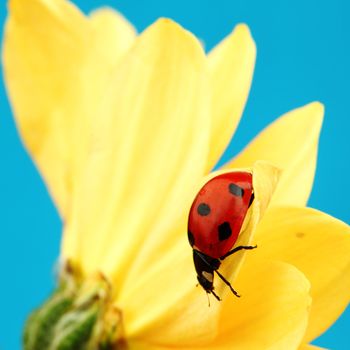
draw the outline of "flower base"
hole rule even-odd
[[[67,274],[60,285],[43,305],[31,314],[26,323],[23,336],[24,350],[114,350],[122,348],[121,325],[121,312],[111,305],[109,296],[111,289],[107,281],[101,274],[97,274],[86,280],[82,283],[78,283],[70,270]]]

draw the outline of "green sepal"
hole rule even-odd
[[[105,319],[108,302],[108,298],[109,286],[101,274],[98,274],[78,285],[73,279],[69,283],[61,284],[47,301],[39,308],[32,313],[28,319],[24,329],[23,340],[24,350],[109,350],[116,349],[116,342],[115,333],[118,326],[118,318],[112,317],[112,321],[107,317],[108,321]]]
[[[25,324],[23,332],[23,340],[24,348],[25,350],[30,348],[31,342],[33,342],[34,333],[36,332],[38,316],[40,310],[36,308],[30,315],[26,321]]]
[[[93,333],[94,327],[98,319],[99,313],[99,309],[96,304],[93,308],[80,311],[73,311],[65,315],[55,327],[55,335],[51,343],[49,350],[88,350],[91,342],[91,337]]]
[[[24,350],[41,350],[48,349],[53,336],[54,326],[63,315],[69,310],[73,303],[73,298],[62,293],[55,293],[41,308],[35,311],[27,320],[23,337],[24,346]]]

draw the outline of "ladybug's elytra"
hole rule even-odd
[[[208,181],[201,189],[194,200],[189,213],[188,226],[188,237],[190,244],[193,249],[193,258],[199,284],[203,287],[206,292],[214,295],[216,299],[221,300],[214,291],[213,283],[214,277],[214,271],[238,298],[239,296],[232,286],[218,270],[223,260],[230,255],[240,250],[247,249],[253,249],[257,246],[240,246],[234,247],[238,237],[248,210],[254,199],[252,173],[241,171],[222,174],[217,176]]]

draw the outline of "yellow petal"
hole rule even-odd
[[[303,344],[299,346],[298,350],[328,350],[325,348],[323,348],[309,344]]]
[[[124,278],[121,270],[129,267],[130,261],[138,256],[147,237],[155,241],[165,239],[164,234],[177,224],[177,219],[188,208],[193,187],[203,175],[207,156],[209,125],[207,85],[204,74],[205,56],[200,44],[192,35],[170,20],[163,19],[155,23],[140,36],[119,67],[109,91],[106,95],[104,108],[98,113],[104,118],[94,121],[91,128],[93,130],[89,156],[76,192],[74,208],[74,222],[70,223],[64,244],[64,255],[79,261],[86,272],[101,267],[108,276],[115,275],[117,287]]]
[[[132,25],[117,12],[108,8],[102,8],[95,11],[90,15],[89,20],[90,29],[89,45],[85,59],[84,66],[80,66],[84,79],[84,83],[80,90],[80,98],[78,106],[80,112],[83,118],[78,118],[74,132],[76,142],[74,150],[74,158],[73,178],[72,182],[78,182],[84,167],[91,148],[91,131],[94,127],[94,123],[104,123],[100,120],[105,117],[101,111],[103,102],[106,94],[110,89],[111,79],[114,75],[122,58],[131,47],[136,37],[136,32]]]
[[[120,58],[124,55],[131,46],[136,36],[136,30],[126,19],[117,12],[112,9],[106,8],[102,8],[95,11],[90,15],[90,19],[92,26],[94,29],[94,33],[97,37],[95,41],[96,43],[96,51],[98,51],[100,55],[100,65],[104,65],[107,64],[111,69],[118,63]],[[105,71],[105,67],[101,67],[96,64],[96,69],[103,68]],[[105,73],[111,74],[112,70],[108,72]]]
[[[152,344],[165,345],[197,346],[204,345],[215,336],[217,329],[218,313],[220,304],[213,300],[209,309],[206,294],[202,288],[196,287],[197,281],[192,258],[192,251],[187,241],[183,239],[178,242],[176,250],[159,255],[159,262],[154,266],[147,262],[147,268],[144,264],[144,276],[140,270],[139,278],[134,279],[134,284],[122,290],[116,301],[117,305],[122,308],[126,327],[127,339],[138,341],[146,340]]]
[[[312,187],[316,164],[318,139],[321,126],[324,109],[320,103],[315,102],[290,112],[280,118],[267,128],[254,140],[234,159],[223,168],[246,167],[250,166],[258,159],[263,159],[269,161],[279,167],[282,171],[282,175],[278,187],[272,200],[272,205],[305,205],[309,197]]]
[[[106,29],[112,27],[111,14],[105,28],[94,15],[92,21],[88,21],[78,9],[68,1],[48,0],[34,0],[30,1],[13,0],[9,2],[9,17],[6,24],[3,49],[4,72],[8,92],[19,129],[25,144],[38,166],[63,217],[67,214],[72,184],[72,172],[76,145],[83,137],[80,128],[82,121],[100,100],[100,89],[102,84],[97,73],[106,70],[109,74],[102,74],[101,80],[109,76],[111,55],[117,54],[116,60],[127,47],[126,41],[130,39],[128,32],[130,26],[118,19],[118,34],[115,38],[123,37],[123,44],[111,44],[116,31],[110,31],[109,37],[104,36]],[[116,52],[117,46],[120,52]],[[104,40],[100,41],[102,35]]]
[[[4,45],[4,73],[10,98],[19,129],[26,145],[40,169],[59,208],[63,212],[66,208],[68,186],[67,179],[68,147],[70,147],[71,115],[67,112],[75,103],[77,83],[79,74],[75,69],[78,62],[82,61],[84,35],[88,28],[86,18],[72,5],[64,1],[48,1],[38,0],[28,1],[11,0],[9,4],[9,17],[5,28]]]
[[[256,238],[258,246],[255,254],[268,258],[281,260],[292,264],[305,274],[311,284],[311,294],[313,301],[308,328],[305,337],[304,341],[308,342],[320,335],[333,324],[347,306],[350,300],[350,230],[349,226],[340,221],[314,209],[304,208],[282,207],[280,208],[271,208],[263,219],[258,228]]]
[[[218,338],[213,341],[212,349],[237,349],[241,350],[264,349],[296,349],[302,338],[306,327],[311,299],[309,295],[310,284],[302,273],[291,265],[279,262],[269,262],[252,257],[247,258],[234,286],[242,295],[240,299],[227,295],[222,306],[222,312],[219,324]]]
[[[130,341],[128,341],[128,349],[135,350],[170,350],[174,348],[168,347],[160,346],[148,343],[147,342],[146,340],[145,342],[132,340]],[[183,350],[186,350],[186,348],[183,348]]]
[[[218,160],[227,146],[239,122],[247,99],[251,84],[255,62],[256,52],[256,47],[251,35],[248,26],[241,24],[236,27],[234,31],[210,52],[208,59],[209,70],[211,75],[212,97],[212,128],[210,150],[208,161],[208,171],[212,168]]]
[[[135,349],[145,349],[149,348],[162,349],[178,347],[185,349],[192,349],[195,345],[205,349],[296,349],[302,338],[307,325],[308,311],[311,300],[309,296],[309,284],[304,275],[292,266],[279,262],[268,262],[252,258],[252,262],[244,265],[239,276],[236,281],[235,286],[242,294],[242,298],[238,299],[232,295],[227,295],[221,304],[212,298],[210,307],[208,307],[205,292],[199,288],[195,289],[193,278],[192,285],[193,292],[184,295],[181,288],[177,288],[178,278],[188,279],[189,275],[187,269],[182,270],[185,266],[180,265],[178,269],[170,268],[157,276],[151,289],[145,285],[131,296],[128,305],[135,313],[143,310],[144,314],[138,316],[150,321],[149,314],[154,314],[153,307],[162,308],[163,312],[158,314],[158,318],[150,323],[144,322],[144,327],[137,332],[129,334],[128,339],[135,345]],[[176,300],[166,298],[172,288],[176,289],[180,297]],[[125,320],[128,328],[128,312]]]

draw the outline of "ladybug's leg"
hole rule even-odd
[[[215,290],[211,290],[210,293],[214,295],[215,298],[219,301],[221,301],[221,298],[213,291]]]
[[[257,248],[257,245],[253,246],[239,246],[226,253],[226,254],[221,257],[220,256],[220,260],[224,260],[227,257],[237,252],[237,251],[244,250],[249,250]]]
[[[234,290],[232,286],[228,280],[226,280],[226,279],[218,270],[214,270],[225,284],[227,285],[236,297],[240,297],[240,296],[236,290]]]

